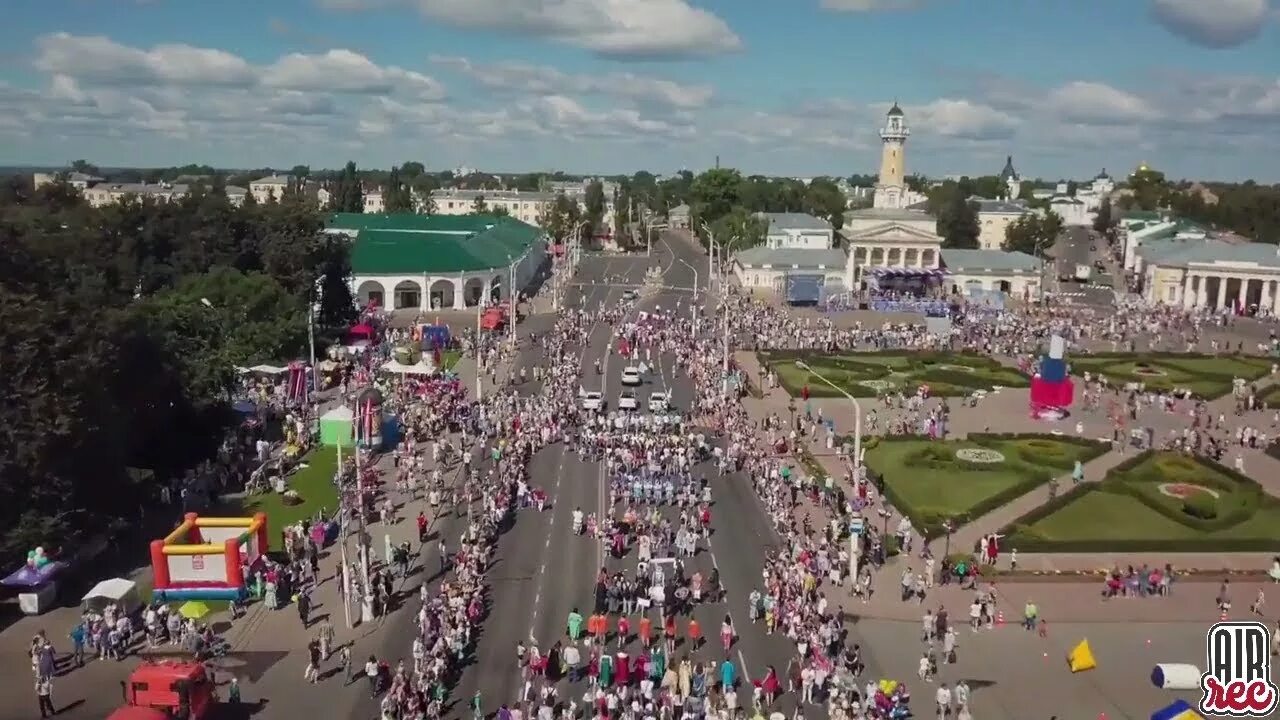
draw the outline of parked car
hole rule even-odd
[[[638,402],[635,393],[631,391],[625,391],[619,396],[618,403],[618,408],[622,410],[635,410],[638,406]]]
[[[623,369],[621,377],[621,384],[629,386],[637,386],[642,384],[642,377],[637,367],[629,366]]]
[[[584,410],[599,412],[604,409],[605,402],[603,393],[598,391],[588,391],[581,395],[581,403]]]

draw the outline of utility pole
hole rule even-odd
[[[372,622],[374,618],[370,572],[369,544],[366,540],[367,532],[365,513],[365,504],[363,492],[363,483],[359,442],[355,445],[355,464],[358,510],[358,537],[361,565],[362,583],[361,606],[361,623]],[[361,422],[358,412],[355,421]]]
[[[320,389],[318,369],[316,366],[316,354],[314,330],[314,303],[309,301],[308,314],[308,334],[310,361],[310,368],[312,375],[312,391],[318,393]]]
[[[727,401],[728,392],[729,368],[729,331],[728,306],[727,295],[722,295],[721,300],[722,304],[721,313],[723,320],[723,348],[722,371],[722,401]]]
[[[482,314],[481,312],[483,305],[479,297],[476,306],[476,322],[474,343],[476,371],[476,398],[479,402],[482,398],[482,378],[481,355],[481,334],[482,330],[481,325]]]

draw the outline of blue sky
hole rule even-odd
[[[55,164],[82,157],[102,165],[335,166],[351,158],[363,166],[386,166],[413,158],[437,169],[464,165],[494,171],[665,172],[720,163],[752,172],[801,176],[874,172],[878,156],[877,126],[895,98],[912,127],[907,169],[933,175],[996,173],[1009,153],[1026,177],[1088,177],[1104,166],[1119,174],[1144,161],[1178,178],[1280,180],[1280,11],[1275,0],[1082,0],[1068,3],[1025,0],[277,0],[267,3],[160,0],[47,0],[10,3],[0,40],[9,51],[0,64],[0,164]]]

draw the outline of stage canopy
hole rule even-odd
[[[877,279],[941,279],[949,275],[945,269],[897,267],[872,267],[865,270],[866,274]]]

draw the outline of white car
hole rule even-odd
[[[623,369],[621,376],[621,384],[629,386],[637,386],[642,384],[642,377],[639,369],[633,366],[629,366]]]
[[[635,393],[630,391],[625,391],[618,397],[618,408],[621,410],[635,410],[638,406],[638,402]]]
[[[634,300],[638,298],[638,294],[634,289],[629,289],[624,292],[622,296],[624,300]]]
[[[655,392],[650,394],[648,402],[649,411],[656,414],[666,413],[668,409],[670,398],[669,393],[663,392]]]
[[[590,391],[582,394],[581,399],[582,408],[585,410],[598,412],[603,410],[605,403],[603,393],[596,391]]]

